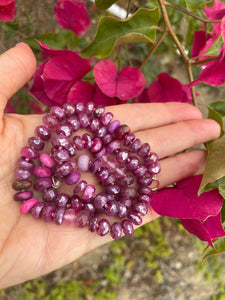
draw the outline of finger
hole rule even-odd
[[[194,146],[217,138],[220,134],[220,127],[218,123],[210,119],[203,119],[201,120],[193,120],[187,121],[152,129],[147,130],[136,133],[136,137],[140,139],[143,143],[147,142],[150,144],[151,150],[158,154],[159,158],[163,158],[173,154],[184,150]]]
[[[0,56],[0,113],[0,117],[2,117],[8,99],[19,89],[27,83],[34,73],[36,66],[36,60],[34,55],[32,51],[28,45],[24,43],[20,43],[15,47],[10,49],[1,55]]]
[[[114,119],[117,118],[120,120],[121,124],[127,124],[133,132],[170,124],[181,121],[189,120],[194,119],[201,119],[202,117],[201,112],[195,107],[189,104],[180,103],[176,102],[170,102],[166,103],[146,103],[128,104],[113,106],[107,109],[114,114]]]

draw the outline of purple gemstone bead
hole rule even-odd
[[[118,211],[117,215],[119,218],[123,218],[126,217],[128,209],[127,211],[127,209],[126,205],[123,203],[117,202]]]
[[[34,162],[33,161],[29,159],[24,157],[20,157],[18,160],[18,166],[25,170],[32,170],[35,166]]]
[[[62,146],[62,147],[66,148],[66,149],[70,147],[71,144],[69,138],[62,134],[58,134],[60,135],[56,135],[52,138],[51,142],[53,146],[58,147]]]
[[[20,180],[24,180],[29,179],[32,175],[30,170],[21,168],[16,168],[14,172],[15,177]]]
[[[61,164],[56,166],[55,173],[56,177],[63,178],[64,178],[70,174],[73,170],[73,166],[72,166],[71,162],[65,162]]]
[[[102,160],[99,158],[94,159],[90,164],[89,169],[89,171],[92,173],[96,173],[98,171],[102,164]]]
[[[89,119],[86,113],[82,112],[78,115],[81,127],[82,128],[86,128],[88,127],[90,123],[89,124]]]
[[[29,145],[34,149],[37,151],[40,151],[44,149],[45,144],[43,140],[39,137],[30,137],[28,140]]]
[[[74,225],[76,217],[74,209],[70,208],[71,209],[66,210],[63,217],[63,222],[66,224],[64,225],[70,226]]]
[[[84,112],[85,111],[85,107],[83,103],[84,102],[76,102],[75,105],[75,110],[77,115],[78,115]]]
[[[126,134],[127,135],[130,131],[130,130],[128,126],[124,124],[119,126],[114,130],[114,137],[119,140],[123,140]]]
[[[45,222],[52,222],[54,217],[54,213],[56,208],[52,205],[46,205],[42,210],[42,217]]]
[[[39,156],[41,157],[39,158],[41,163],[47,167],[50,168],[54,167],[55,163],[55,162],[48,154],[44,153],[43,153]]]
[[[108,144],[106,149],[108,153],[113,154],[111,153],[115,153],[118,149],[119,150],[121,146],[119,141],[115,140],[113,141],[112,141]]]
[[[54,212],[54,221],[56,225],[61,225],[63,223],[63,219],[65,211],[65,208],[57,208]]]
[[[142,224],[142,220],[140,216],[136,213],[132,212],[129,212],[127,216],[130,221],[134,224],[136,225],[140,225]]]
[[[143,165],[139,166],[133,173],[133,174],[138,177],[143,177],[147,174],[148,170],[147,167],[146,167]]]
[[[103,181],[107,179],[109,175],[109,171],[107,167],[101,167],[96,173],[96,175],[99,181]]]
[[[69,196],[65,193],[60,193],[55,200],[55,203],[56,207],[60,208],[60,207],[64,208],[66,207],[69,200]]]
[[[92,138],[90,134],[86,133],[84,135],[83,133],[82,139],[84,143],[84,148],[88,150],[91,148],[92,144]]]
[[[106,205],[104,209],[104,213],[108,216],[113,216],[117,215],[118,211],[118,207],[117,203],[119,203],[115,200],[109,200]]]
[[[65,113],[63,109],[58,106],[52,106],[50,110],[50,114],[54,116],[57,120],[61,122],[65,117]]]
[[[45,207],[45,204],[42,202],[38,202],[32,209],[31,211],[33,218],[38,219],[41,217],[43,208]]]
[[[110,225],[109,221],[105,219],[101,219],[98,224],[98,227],[96,231],[98,235],[103,236],[105,236],[108,232],[109,234],[110,229]]]
[[[74,145],[78,151],[80,151],[84,149],[84,140],[79,136],[75,136],[73,139]]]
[[[84,191],[85,187],[87,186],[87,182],[84,180],[82,180],[78,182],[75,187],[73,191],[74,195],[76,195],[83,191]]]
[[[148,205],[150,205],[151,201],[151,197],[150,199],[149,195],[143,194],[138,195],[138,198],[137,198],[139,202],[142,202]]]
[[[70,137],[72,135],[73,131],[73,130],[72,126],[68,123],[62,123],[64,124],[60,124],[57,128],[56,133],[58,134],[62,134],[66,136],[66,137]]]
[[[69,175],[66,177],[65,182],[67,185],[72,185],[79,181],[79,180],[81,176],[81,174],[79,172],[75,171],[73,172]]]
[[[151,164],[148,168],[148,172],[153,175],[157,174],[161,171],[161,167],[159,163],[156,162],[156,163]]]
[[[42,178],[38,180],[34,183],[34,189],[38,191],[42,191],[51,187],[53,183],[51,178],[49,177],[45,178]]]
[[[31,198],[27,200],[20,206],[20,210],[21,214],[27,214],[32,208],[36,203],[37,205],[38,200],[35,198]]]
[[[147,195],[151,195],[152,193],[152,189],[146,186],[140,186],[138,189],[138,193]]]
[[[75,221],[75,225],[80,228],[86,227],[84,226],[87,225],[89,220],[90,214],[91,213],[87,210],[79,210],[81,211],[77,212]]]
[[[120,223],[118,222],[114,222],[111,226],[111,230],[110,232],[113,239],[117,240],[121,238],[122,234],[123,230],[122,232],[122,227]]]
[[[95,192],[95,186],[93,185],[86,185],[86,186],[83,193],[82,197],[83,201],[89,201],[93,196]]]
[[[100,126],[100,121],[96,118],[94,118],[90,120],[90,124],[89,127],[90,131],[95,132],[99,130]]]
[[[76,151],[75,149],[72,145],[67,148],[67,149],[70,156],[71,157],[75,156],[77,152]]]
[[[74,132],[80,129],[81,125],[80,126],[80,122],[78,118],[74,116],[75,117],[71,117],[67,119],[67,121],[71,126]]]
[[[99,129],[96,133],[96,135],[97,137],[102,139],[102,138],[107,134],[108,130],[106,126],[103,126],[99,128]]]
[[[141,147],[141,140],[137,138],[130,147],[129,151],[133,153],[134,153],[138,152]]]
[[[84,154],[79,156],[77,161],[78,169],[82,171],[87,171],[89,167],[89,165],[90,159],[88,155]]]
[[[73,104],[66,102],[68,103],[64,103],[62,106],[63,109],[65,113],[66,118],[72,117],[75,113],[75,108]]]
[[[39,156],[39,152],[34,149],[33,149],[30,147],[23,147],[21,151],[21,155],[26,158],[31,159],[37,159]]]
[[[51,155],[52,153],[52,158],[57,162],[59,163],[67,161],[70,159],[70,155],[68,151],[65,149],[58,149],[53,147],[52,150]]]
[[[106,184],[105,189],[108,194],[118,195],[120,192],[120,187],[118,185],[110,184],[108,185],[107,186]]]
[[[73,208],[75,212],[77,212],[81,210],[82,206],[82,201],[80,197],[76,195],[73,195],[71,198],[71,208]]]
[[[146,157],[149,153],[150,149],[150,145],[148,143],[144,143],[138,151],[137,154],[141,157]]]
[[[51,175],[51,169],[50,169],[46,167],[36,166],[34,169],[33,174],[38,177],[50,177]]]
[[[134,183],[134,176],[128,173],[127,173],[125,177],[121,177],[119,181],[119,185],[122,187],[128,187],[126,186],[130,185]]]
[[[94,215],[90,217],[89,224],[89,231],[94,232],[95,232],[96,228],[97,230],[98,222],[98,216],[96,215]]]
[[[154,152],[152,152],[144,158],[144,163],[148,166],[154,163],[157,163],[158,161],[158,155]]]
[[[31,181],[27,180],[18,180],[14,182],[13,182],[12,186],[14,190],[19,190],[17,191],[25,190],[31,187],[32,183]]]
[[[125,135],[123,143],[124,146],[130,146],[135,139],[135,135],[132,133],[127,133],[129,134]]]
[[[84,209],[88,210],[92,216],[95,212],[95,208],[93,204],[94,203],[88,202],[84,204]]]
[[[119,120],[115,120],[109,125],[108,130],[111,134],[115,131],[116,128],[120,126],[120,121]]]
[[[109,144],[113,139],[113,138],[112,134],[108,133],[110,134],[106,134],[102,139],[102,143],[105,145]]]
[[[55,201],[58,195],[58,194],[57,190],[51,187],[52,188],[50,188],[45,191],[44,192],[42,199],[43,197],[43,201],[47,202],[51,202]]]
[[[131,171],[135,171],[140,165],[140,161],[138,157],[134,156],[130,156],[126,163],[126,165],[127,169]]]
[[[119,200],[119,202],[125,205],[128,209],[131,208],[132,204],[132,200],[130,198],[126,197],[121,197]]]
[[[94,157],[98,158],[102,158],[106,153],[106,148],[104,147],[102,147],[102,149],[94,155],[96,156]]]
[[[112,173],[113,174],[111,174],[107,177],[108,178],[104,180],[104,184],[107,185],[115,183],[116,179],[116,175]]]
[[[105,126],[106,126],[110,123],[113,118],[113,114],[111,112],[107,112],[107,113],[101,116],[100,119],[101,123]]]
[[[21,191],[23,192],[19,192],[14,195],[14,200],[17,201],[24,201],[29,199],[33,197],[33,192],[31,191]]]
[[[146,177],[141,178],[140,176],[138,179],[138,184],[141,186],[147,187],[148,186],[152,183],[152,178],[150,177],[144,176]]]
[[[94,207],[100,211],[102,211],[104,207],[108,201],[108,199],[107,194],[103,193],[100,193],[94,198],[93,203]]]
[[[43,125],[39,125],[41,126],[36,127],[35,132],[41,139],[45,141],[49,140],[51,136],[51,132],[50,129]]]
[[[88,116],[91,115],[94,109],[94,103],[92,102],[88,102],[86,106],[86,110],[85,111]]]
[[[148,210],[148,208],[145,202],[136,202],[133,206],[132,208],[133,212],[137,213],[139,216],[143,216],[147,214]]]
[[[90,149],[91,152],[96,153],[100,151],[102,147],[102,142],[100,138],[96,137],[95,136],[92,140],[92,145]]]
[[[53,115],[49,114],[48,114],[44,116],[43,115],[42,121],[43,119],[43,122],[49,129],[54,130],[56,129],[59,123],[59,122]]]
[[[96,107],[94,111],[94,116],[97,118],[102,118],[100,117],[104,114],[105,110],[104,106],[100,105]]]
[[[119,163],[125,163],[127,160],[129,156],[129,151],[125,149],[122,149],[118,151],[116,155],[116,158]]]
[[[133,235],[134,231],[133,225],[132,222],[126,219],[124,220],[123,220],[121,224],[123,229],[124,234],[128,236],[129,236]]]
[[[127,187],[122,189],[121,190],[121,196],[127,197],[130,198],[135,198],[137,195],[137,190],[133,187]]]

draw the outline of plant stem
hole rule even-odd
[[[127,18],[128,18],[130,11],[131,6],[132,4],[132,0],[128,0],[127,12],[126,17]]]
[[[215,56],[202,60],[198,61],[195,60],[201,57],[203,56],[197,56],[199,57],[192,58],[190,61],[190,62],[192,66],[195,65],[201,64],[213,61],[214,61],[219,57]]]

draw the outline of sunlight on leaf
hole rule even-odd
[[[206,53],[204,53],[204,56],[218,56],[220,54],[220,50],[223,45],[223,41],[222,36],[221,34],[216,40],[212,46],[210,47]]]
[[[102,9],[106,9],[108,8],[118,0],[95,0],[95,4],[97,8]]]

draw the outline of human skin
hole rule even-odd
[[[22,147],[26,145],[27,139],[34,134],[34,128],[42,123],[42,115],[30,115],[4,114],[4,109],[9,98],[33,76],[36,66],[36,60],[30,48],[25,43],[21,43],[1,55],[0,57],[0,178],[0,288],[12,286],[55,270],[77,259],[84,254],[105,243],[113,240],[109,235],[100,237],[84,228],[69,227],[64,225],[58,226],[52,223],[46,223],[41,220],[35,221],[31,215],[21,215],[19,211],[19,204],[13,200],[14,191],[11,186],[14,179],[14,171]],[[203,150],[183,151],[189,148],[216,138],[220,135],[220,126],[212,120],[204,119],[198,109],[188,104],[176,103],[152,103],[150,104],[126,104],[117,106],[107,107],[106,111],[111,111],[114,115],[114,119],[119,119],[122,124],[127,124],[135,135],[143,142],[149,142],[151,149],[159,155],[161,168],[158,178],[161,188],[192,175],[203,172],[206,161],[206,152]],[[159,217],[150,207],[148,215],[143,218],[143,225]],[[88,180],[94,180],[92,174],[86,175]],[[96,182],[97,188],[101,189],[100,184]]]

